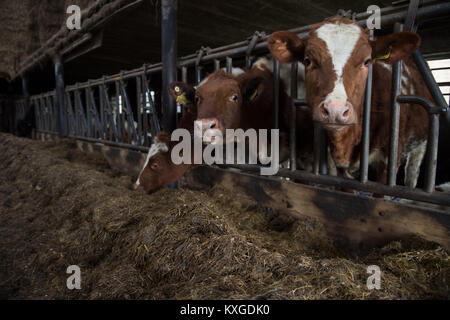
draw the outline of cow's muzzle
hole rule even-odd
[[[194,135],[198,138],[202,139],[203,143],[209,144],[210,143],[214,143],[218,140],[216,136],[218,135],[222,136],[223,132],[221,127],[220,122],[217,118],[202,118],[204,119],[199,119],[195,121],[194,126]]]
[[[325,101],[320,104],[318,112],[315,119],[325,125],[348,125],[356,123],[356,119],[353,105],[347,101],[341,101],[334,100],[330,101]]]

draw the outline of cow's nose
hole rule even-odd
[[[217,119],[211,118],[209,119],[200,119],[196,121],[196,125],[202,130],[202,132],[208,129],[218,129],[219,126],[218,121]]]
[[[321,117],[324,122],[335,124],[346,124],[350,117],[350,112],[351,106],[348,102],[342,101],[330,101],[324,103],[321,107]]]

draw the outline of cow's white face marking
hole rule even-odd
[[[168,147],[166,143],[160,142],[157,140],[155,140],[155,142],[151,147],[147,155],[147,157],[145,163],[142,168],[140,172],[136,182],[135,183],[136,187],[140,185],[140,181],[139,180],[141,175],[143,171],[147,165],[150,159],[155,155],[160,152],[168,152]]]
[[[342,75],[344,67],[351,56],[357,42],[360,37],[361,29],[357,26],[353,24],[342,24],[338,23],[329,23],[325,24],[318,29],[317,30],[317,36],[325,42],[330,56],[332,59],[333,66],[337,76],[332,92],[327,95],[324,101],[330,101],[334,100],[343,101],[347,101],[347,96],[343,82],[343,75]]]

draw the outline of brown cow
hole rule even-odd
[[[218,129],[225,135],[225,129],[273,129],[273,104],[274,98],[273,81],[273,75],[270,69],[270,64],[267,59],[263,58],[256,62],[252,68],[246,72],[236,75],[217,70],[200,84],[196,91],[197,120],[196,124],[201,126],[199,133],[209,129]],[[308,110],[297,109],[296,118],[297,128],[297,144],[299,164],[312,163],[312,140],[313,130],[311,114]],[[284,81],[280,81],[279,109],[280,115],[280,144],[281,152],[280,159],[286,158],[288,153],[287,148],[291,100],[284,90]]]
[[[161,188],[167,186],[180,179],[185,172],[195,165],[184,164],[176,165],[171,160],[171,152],[176,143],[171,141],[170,136],[165,132],[161,132],[154,138],[153,143],[148,153],[143,167],[133,187],[135,190],[141,185],[145,191],[149,193],[156,191]],[[194,122],[197,116],[194,100],[195,89],[190,85],[180,82],[174,82],[169,85],[169,92],[174,99],[183,107],[183,115],[178,122],[178,128],[183,128],[189,130],[192,134],[194,127]]]
[[[254,68],[246,72],[234,68],[232,73],[227,73],[222,70],[216,71],[200,83],[197,91],[188,84],[177,82],[170,84],[169,91],[185,111],[183,116],[178,123],[178,127],[187,129],[192,132],[197,113],[202,116],[201,121],[212,121],[218,126],[210,124],[209,128],[219,128],[220,130],[240,128],[246,130],[250,128],[257,129],[270,129],[273,125],[272,116],[273,94],[273,78],[268,66],[269,61],[262,59],[256,63]],[[146,162],[133,188],[142,185],[147,192],[151,192],[178,180],[184,173],[196,165],[174,165],[169,157],[175,143],[171,142],[167,134],[163,133],[157,136],[148,154]],[[310,112],[300,111],[297,115],[297,123],[301,125],[301,130],[298,130],[299,141],[307,142],[300,145],[298,156],[305,164],[305,158],[311,160],[312,142],[312,122]],[[288,110],[290,103],[289,98],[283,90],[283,84],[281,83],[280,101],[281,125],[286,130],[289,117]],[[207,114],[215,116],[211,119],[205,118]],[[195,95],[196,102],[192,103]],[[201,114],[198,110],[202,110]]]
[[[138,179],[134,185],[134,190],[141,185],[147,193],[151,193],[169,185],[174,182],[178,181],[183,175],[187,171],[196,165],[190,164],[174,164],[171,160],[171,153],[172,149],[177,143],[170,140],[170,136],[165,132],[160,132],[156,136],[150,149],[144,166],[139,175]]]
[[[305,66],[306,96],[308,103],[313,108],[313,120],[321,123],[328,133],[332,157],[341,175],[349,177],[358,172],[359,164],[364,94],[369,63],[373,63],[373,86],[370,131],[370,148],[369,163],[377,167],[377,181],[386,183],[387,161],[389,150],[390,100],[392,71],[391,64],[403,59],[402,94],[413,94],[432,99],[417,69],[408,56],[419,47],[421,41],[417,34],[409,32],[398,32],[370,41],[369,32],[357,25],[351,20],[344,18],[333,18],[312,26],[307,40],[302,40],[294,33],[287,31],[274,32],[268,39],[269,48],[274,56],[282,62],[301,61]],[[416,187],[419,170],[425,151],[427,135],[427,113],[421,106],[403,104],[401,108],[399,138],[399,155],[397,169],[402,161],[406,161],[405,172],[405,184],[411,187]]]

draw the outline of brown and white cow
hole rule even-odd
[[[362,117],[365,88],[369,64],[373,62],[373,75],[372,104],[370,130],[370,154],[369,163],[377,167],[377,180],[386,183],[387,162],[389,151],[389,135],[392,64],[403,59],[402,94],[413,94],[432,99],[417,69],[408,56],[419,47],[421,40],[417,34],[409,32],[398,32],[370,41],[369,31],[358,26],[351,20],[344,18],[333,18],[317,24],[312,27],[306,40],[301,39],[294,33],[287,31],[279,31],[272,34],[268,40],[269,48],[272,54],[282,62],[301,61],[305,66],[306,98],[313,111],[313,120],[321,123],[326,130],[329,138],[332,157],[340,174],[349,177],[356,173],[359,167],[360,147],[362,131]],[[427,113],[421,106],[402,104],[400,118],[398,167],[402,161],[406,161],[405,171],[405,185],[412,187],[416,186],[419,170],[425,151],[427,136]]]
[[[196,124],[201,127],[197,132],[203,132],[209,129],[219,129],[224,136],[227,129],[268,129],[273,128],[273,111],[274,95],[273,84],[274,80],[268,59],[263,58],[256,61],[250,70],[237,75],[219,71],[214,72],[200,84],[196,91],[197,120]],[[297,127],[297,140],[298,158],[303,160],[298,164],[308,166],[304,164],[312,161],[312,140],[313,130],[311,114],[308,110],[297,109],[296,117]],[[280,115],[280,159],[286,158],[288,154],[287,148],[291,100],[284,89],[285,81],[280,81],[280,93],[279,97]],[[264,155],[266,150],[260,150]]]
[[[151,147],[147,155],[146,160],[133,187],[136,190],[140,185],[148,193],[154,192],[179,180],[185,172],[195,166],[194,164],[174,164],[171,159],[171,152],[176,143],[171,141],[169,134],[165,132],[160,132],[154,139]],[[180,82],[174,82],[169,85],[169,93],[183,109],[182,116],[178,121],[177,127],[186,129],[192,133],[194,128],[194,122],[197,117],[196,107],[194,101],[195,90],[191,85]]]
[[[204,129],[215,128],[225,133],[225,129],[269,129],[273,127],[272,115],[273,95],[273,77],[266,59],[258,60],[252,69],[245,72],[240,69],[233,69],[233,73],[228,73],[223,70],[216,71],[203,80],[196,89],[186,83],[178,82],[170,84],[169,92],[185,110],[183,116],[179,121],[178,127],[187,129],[192,133],[195,118]],[[171,142],[167,134],[161,133],[156,138],[148,154],[143,168],[134,186],[136,189],[140,184],[148,192],[152,192],[177,180],[188,170],[196,165],[174,165],[169,157],[175,143]],[[312,146],[312,122],[310,112],[299,111],[297,115],[297,122],[301,128],[298,133],[300,143],[298,157],[305,163],[304,158],[311,158]],[[290,100],[286,93],[281,89],[280,102],[281,125],[286,130],[289,117]]]
[[[159,132],[155,138],[147,156],[145,163],[134,186],[134,190],[141,186],[147,193],[151,193],[169,185],[174,182],[178,181],[184,174],[187,171],[195,166],[194,164],[174,164],[171,159],[171,151],[177,142],[171,141],[170,136],[165,132]]]

